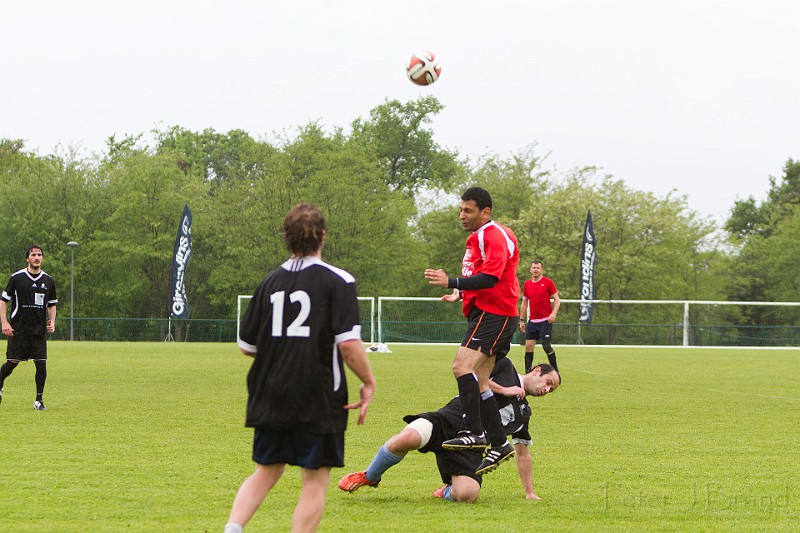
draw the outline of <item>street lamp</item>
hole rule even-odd
[[[70,290],[71,294],[70,317],[70,341],[74,341],[74,248],[78,246],[78,243],[74,241],[70,241],[66,245],[70,247],[71,257],[71,277]]]

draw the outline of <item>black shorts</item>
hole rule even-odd
[[[280,430],[273,430],[266,428],[255,428],[252,460],[260,465],[281,464],[287,464],[308,469],[318,469],[322,467],[344,467],[344,432],[327,434],[313,434],[302,431]]]
[[[550,340],[552,335],[552,323],[546,320],[539,322],[533,322],[529,321],[526,326],[526,340]]]
[[[46,338],[42,336],[21,334],[17,334],[8,338],[7,349],[7,359],[13,359],[22,361],[31,359],[36,360],[47,360],[47,349]]]
[[[485,312],[476,307],[470,313],[468,319],[468,327],[463,339],[461,345],[474,350],[479,350],[487,356],[496,356],[497,360],[506,356],[510,350],[512,340],[517,329],[518,317],[508,317]]]
[[[437,412],[429,412],[416,415],[410,415],[403,418],[408,423],[420,418],[430,421],[433,427],[429,442],[417,451],[424,453],[431,452],[435,454],[437,465],[442,481],[446,484],[452,484],[452,475],[462,475],[474,479],[480,485],[482,481],[482,476],[475,473],[483,459],[483,450],[446,450],[441,447],[442,442],[457,437],[459,429],[454,427],[445,416]]]

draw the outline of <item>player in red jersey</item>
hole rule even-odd
[[[541,261],[536,260],[531,263],[530,270],[532,277],[523,284],[522,301],[520,308],[520,330],[525,333],[525,353],[524,357],[526,373],[533,367],[533,354],[537,339],[541,341],[542,345],[551,366],[558,370],[555,351],[551,346],[552,326],[556,318],[560,305],[560,300],[556,286],[550,278],[543,276],[543,266]],[[528,321],[525,320],[526,308],[528,312]],[[551,305],[551,296],[554,301]]]
[[[463,312],[468,321],[468,327],[452,366],[457,381],[465,428],[458,437],[441,443],[444,449],[482,449],[491,446],[475,474],[482,474],[492,471],[501,463],[514,455],[514,448],[507,440],[503,430],[495,399],[489,387],[489,377],[495,362],[508,354],[518,318],[517,304],[520,291],[516,270],[519,262],[519,251],[516,237],[510,229],[491,220],[492,202],[490,194],[479,186],[466,189],[461,198],[459,217],[463,230],[471,232],[466,242],[466,251],[462,263],[462,277],[450,279],[442,269],[426,269],[425,276],[431,284],[455,289],[453,293],[443,296],[443,300],[453,302],[462,299]]]

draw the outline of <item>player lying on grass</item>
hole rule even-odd
[[[442,443],[457,434],[462,425],[462,410],[460,400],[456,397],[438,411],[406,416],[404,420],[408,424],[402,431],[391,438],[379,449],[366,471],[351,473],[342,478],[338,485],[341,490],[352,492],[363,486],[377,487],[384,473],[403,459],[408,452],[418,449],[421,453],[434,452],[444,486],[434,491],[433,496],[457,502],[472,503],[476,501],[480,490],[482,476],[475,473],[477,466],[482,462],[482,451],[478,449],[456,450],[446,450],[441,447]],[[560,374],[549,364],[536,365],[527,375],[519,375],[509,358],[503,358],[495,364],[489,384],[496,397],[505,434],[512,436],[512,442],[516,450],[517,468],[527,499],[541,499],[534,493],[532,477],[532,460],[529,450],[532,440],[529,430],[531,410],[525,396],[543,396],[555,390],[561,384]]]

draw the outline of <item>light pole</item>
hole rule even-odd
[[[66,245],[70,247],[71,257],[71,276],[70,291],[71,295],[70,316],[70,341],[74,341],[74,248],[78,246],[78,243],[74,241],[70,241]]]

